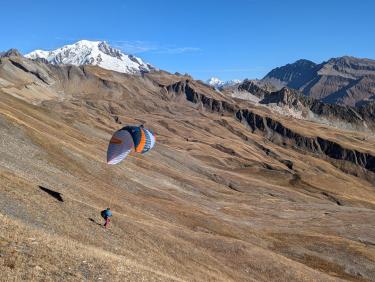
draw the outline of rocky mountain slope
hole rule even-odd
[[[262,80],[270,80],[270,81],[274,80],[274,82],[279,82],[280,85],[285,86],[296,89],[300,89],[302,87],[309,81],[313,79],[316,73],[317,64],[311,61],[301,59],[292,64],[288,64],[284,66],[276,68],[270,71]]]
[[[245,80],[244,82],[234,86],[222,89],[223,94],[239,99],[248,101],[258,106],[264,106],[270,109],[276,114],[278,113],[284,116],[290,116],[299,119],[303,119],[313,121],[317,123],[327,124],[334,127],[346,129],[364,131],[373,136],[375,129],[375,110],[374,112],[375,102],[371,102],[355,107],[325,103],[317,99],[306,96],[302,93],[296,90],[286,87],[276,91],[275,85],[269,82],[252,80]]]
[[[33,51],[25,55],[25,57],[33,59],[44,59],[53,64],[59,65],[60,64],[69,64],[78,66],[83,65],[96,65],[106,69],[124,73],[137,74],[144,72],[148,72],[154,68],[150,64],[144,63],[141,59],[131,55],[127,55],[121,52],[120,50],[113,48],[103,41],[94,41],[82,40],[73,44],[64,46],[55,50],[50,51],[38,50]]]
[[[190,77],[158,71],[135,76],[120,73],[93,66],[56,65],[24,58],[16,52],[9,52],[0,59],[0,222],[0,269],[4,280],[14,280],[198,281],[375,281],[375,140],[363,131],[355,131],[279,114],[264,106],[220,92]],[[154,130],[157,140],[154,150],[145,155],[131,154],[122,165],[109,167],[105,162],[106,148],[112,132],[127,124],[141,124]],[[100,210],[110,205],[114,213],[111,228],[105,231],[100,225]],[[284,90],[278,94],[286,104],[294,96]]]
[[[349,106],[361,105],[368,102],[375,101],[375,60],[363,59],[345,56],[346,57],[333,58],[320,64],[316,64],[310,61],[304,60],[300,60],[292,64],[277,68],[268,73],[262,80],[273,84],[279,89],[285,86],[300,90],[307,96],[332,104],[351,105]]]

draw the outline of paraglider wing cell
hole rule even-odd
[[[118,130],[112,137],[109,144],[107,154],[107,163],[110,164],[117,164],[123,160],[131,151],[134,146],[134,144],[132,136],[128,131],[123,129]]]
[[[148,130],[144,128],[143,129],[145,133],[146,139],[146,141],[144,147],[141,153],[143,154],[147,152],[151,149],[152,149],[155,143],[155,138],[153,134]]]
[[[138,126],[134,134],[133,135],[132,133],[135,146],[135,151],[139,153],[141,153],[145,146],[146,142],[146,134],[143,128]]]

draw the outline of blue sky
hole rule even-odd
[[[16,48],[25,53],[38,49],[53,49],[82,39],[97,40],[106,40],[112,45],[134,54],[162,69],[172,72],[191,73],[195,78],[204,79],[215,76],[225,80],[239,78],[260,78],[273,68],[304,58],[319,62],[334,57],[348,55],[375,59],[375,1],[369,0],[227,0],[205,0],[176,1],[168,0],[130,1],[66,0],[62,1],[48,0],[22,1],[12,0],[1,3],[0,27],[1,25],[0,50]]]

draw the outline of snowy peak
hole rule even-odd
[[[42,58],[53,64],[89,65],[96,65],[106,69],[123,73],[136,74],[144,72],[148,72],[154,69],[151,65],[144,62],[139,58],[132,55],[128,55],[123,53],[119,50],[112,47],[105,41],[94,41],[82,40],[73,44],[64,46],[55,50],[50,51],[40,50],[36,50],[24,56],[31,59]]]
[[[213,77],[207,80],[207,84],[216,88],[217,88],[221,87],[224,83],[225,82],[216,77]]]
[[[240,83],[241,83],[241,80],[234,79],[236,80],[223,81],[216,77],[212,77],[206,81],[207,84],[214,87],[218,89],[223,87],[230,86]]]
[[[241,83],[243,81],[238,79],[234,79],[232,80],[226,81],[224,84],[224,86],[230,86]]]

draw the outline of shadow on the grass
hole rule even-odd
[[[64,202],[63,197],[62,199],[61,193],[57,192],[52,190],[39,185],[38,187],[43,191],[45,192],[57,200],[61,202]]]
[[[88,218],[89,220],[90,221],[100,226],[101,226],[103,225],[99,223],[92,218]]]

